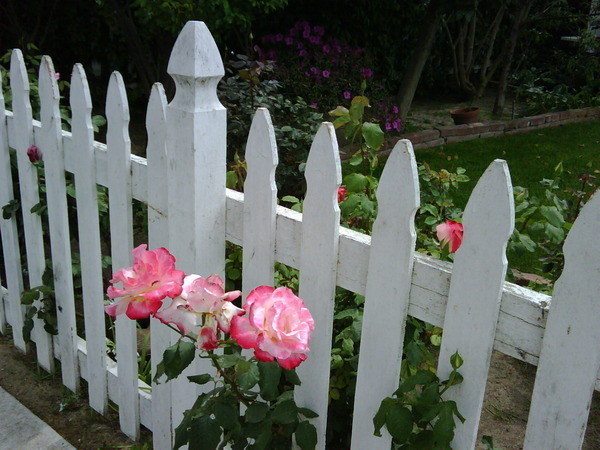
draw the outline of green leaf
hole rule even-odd
[[[346,188],[348,192],[355,193],[362,192],[366,188],[368,181],[365,175],[358,173],[352,173],[344,177],[343,183]]]
[[[39,291],[35,290],[27,290],[22,293],[21,298],[21,304],[24,305],[32,305],[34,301],[38,299],[39,297]]]
[[[310,419],[318,417],[318,414],[310,409],[306,408],[298,408],[299,413],[303,415],[305,418]]]
[[[195,355],[195,347],[193,343],[181,340],[172,346],[166,349],[163,355],[163,364],[164,372],[167,377],[167,381],[175,378],[180,375],[183,370],[191,363]]]
[[[565,220],[562,214],[558,210],[555,206],[540,206],[540,212],[549,223],[558,228],[561,228]]]
[[[213,379],[211,375],[207,374],[200,374],[202,375],[187,376],[188,380],[191,382],[201,385],[205,384],[209,382]]]
[[[236,172],[234,171],[228,171],[226,174],[226,187],[230,189],[234,189],[237,185],[238,181],[238,176]]]
[[[395,404],[390,407],[386,417],[386,427],[388,431],[398,443],[404,443],[409,439],[413,426],[413,418],[410,410],[400,404]]]
[[[409,364],[413,367],[418,367],[421,362],[423,358],[423,351],[415,341],[411,341],[405,348],[405,353]]]
[[[419,370],[413,375],[409,377],[403,382],[401,384],[394,394],[399,397],[403,395],[403,394],[412,390],[418,385],[425,385],[437,381],[437,376],[430,371],[426,370]]]
[[[336,129],[341,127],[348,123],[352,120],[350,116],[348,115],[343,116],[339,117],[333,121],[334,128]]]
[[[315,426],[307,421],[301,421],[298,425],[295,432],[295,437],[297,445],[303,450],[311,450],[315,448],[317,443],[317,434]]]
[[[453,418],[452,407],[447,402],[442,405],[438,419],[435,424],[432,431],[433,431],[434,438],[438,446],[447,445],[451,442],[454,436],[455,423]]]
[[[300,201],[297,197],[290,195],[289,195],[282,197],[282,199],[280,200],[292,203],[299,203]]]
[[[349,110],[346,108],[342,106],[338,106],[333,110],[328,113],[333,116],[339,117],[350,114],[349,113]]]
[[[216,420],[207,416],[203,416],[198,419],[192,421],[189,433],[189,450],[215,450],[220,443],[222,431]]]
[[[349,161],[349,164],[352,166],[357,166],[361,164],[363,160],[362,155],[361,157],[360,152],[355,152],[351,157]]]
[[[464,361],[463,359],[458,352],[457,350],[450,358],[451,366],[453,369],[457,369],[461,367],[463,365]]]
[[[10,200],[7,204],[2,207],[2,215],[3,219],[8,220],[20,209],[20,203],[18,200],[12,199],[14,200]]]
[[[259,379],[258,381],[262,398],[268,401],[274,401],[278,396],[278,386],[283,369],[275,362],[259,362],[258,365],[259,375]]]
[[[228,430],[232,430],[240,426],[238,419],[239,417],[239,413],[237,407],[234,407],[233,404],[227,402],[227,400],[222,397],[219,397],[219,400],[223,400],[214,404],[213,411],[216,420],[218,424],[224,429]]]
[[[381,438],[381,431],[380,433],[381,428],[385,425],[386,421],[387,415],[391,407],[396,401],[388,396],[387,398],[383,399],[378,410],[373,419],[374,429],[374,435]]]
[[[236,379],[240,387],[245,390],[249,390],[258,383],[260,375],[259,374],[259,370],[257,366],[245,360],[239,360],[235,367]]]
[[[245,413],[245,418],[246,422],[251,423],[258,423],[263,421],[269,412],[269,406],[264,403],[255,402],[250,405],[247,409]]]
[[[286,381],[290,383],[295,386],[299,386],[301,385],[301,381],[296,372],[295,369],[291,369],[293,370],[285,370],[283,371]]]
[[[456,385],[461,384],[463,380],[463,376],[459,373],[453,370],[450,374],[447,384],[448,386],[452,386]]]
[[[298,410],[294,400],[287,400],[277,404],[274,409],[271,417],[274,422],[282,424],[288,424],[293,423],[297,420]]]
[[[362,124],[362,134],[366,142],[369,147],[375,150],[379,150],[384,141],[384,134],[379,125],[372,123],[366,122]]]

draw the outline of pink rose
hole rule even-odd
[[[436,227],[436,233],[439,241],[442,248],[448,245],[450,253],[454,253],[460,246],[462,242],[463,238],[463,224],[455,222],[450,220],[446,220],[445,223],[441,224]]]
[[[308,345],[314,326],[314,321],[309,311],[304,305],[303,301],[295,295],[289,288],[281,287],[276,289],[268,286],[262,286],[255,289],[248,295],[244,307],[249,317],[234,316],[231,322],[230,334],[242,347],[248,349],[252,348],[257,359],[261,361],[271,361],[276,360],[284,368],[289,370],[293,369],[306,359],[309,350]]]
[[[198,348],[205,350],[210,350],[216,348],[218,329],[225,333],[229,332],[232,318],[237,315],[244,314],[244,310],[237,307],[231,302],[241,295],[240,291],[224,292],[224,283],[218,275],[212,275],[207,278],[203,278],[198,275],[193,274],[185,277],[181,295],[175,298],[168,307],[156,313],[155,317],[164,323],[171,323],[175,325],[185,334],[193,333],[198,335]]]
[[[338,197],[338,203],[342,202],[346,198],[347,194],[347,192],[346,188],[342,187],[340,187],[339,186],[337,195]]]
[[[153,251],[146,250],[147,246],[144,244],[139,246],[132,251],[134,257],[133,266],[129,268],[123,268],[114,273],[110,282],[114,285],[107,288],[108,298],[113,299],[123,297],[122,299],[105,307],[106,313],[114,317],[124,312],[130,319],[146,318],[156,313],[162,305],[162,300],[166,297],[176,298],[182,291],[182,285],[185,273],[175,269],[175,258],[164,248],[158,248]],[[123,289],[115,288],[114,283],[122,282]]]

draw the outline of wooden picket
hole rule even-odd
[[[245,152],[248,173],[244,185],[245,196],[243,232],[244,238],[242,283],[244,298],[253,289],[262,285],[272,285],[274,278],[277,190],[275,183],[275,171],[278,161],[277,150],[274,131],[268,111],[263,108],[259,108],[253,119]]]
[[[61,367],[63,382],[68,388],[76,392],[79,388],[79,365],[77,360],[75,311],[72,268],[70,238],[64,162],[59,104],[59,92],[52,62],[48,56],[41,60],[39,76],[39,91],[41,102],[41,132],[37,140],[38,146],[44,151],[44,166],[53,275],[57,314],[58,339],[61,357]]]
[[[499,313],[501,292],[506,273],[507,262],[505,254],[506,246],[514,225],[514,212],[512,188],[506,162],[497,159],[489,167],[479,180],[468,202],[463,215],[464,239],[455,256],[444,324],[444,332],[438,362],[438,376],[443,380],[447,379],[451,371],[450,358],[457,351],[463,359],[465,364],[459,369],[465,381],[447,391],[444,397],[457,403],[458,409],[465,419],[465,423],[457,422],[453,443],[454,448],[474,448],[476,439],[493,345],[496,325]]]
[[[365,415],[374,417],[382,400],[392,394],[398,387],[403,349],[404,327],[409,304],[410,280],[412,275],[416,233],[414,227],[414,217],[419,205],[419,189],[416,162],[410,141],[402,140],[397,143],[387,162],[378,187],[378,214],[373,229],[362,327],[352,433],[352,447],[358,449],[390,448],[392,438],[386,430],[381,438],[374,437],[372,421],[364,420]]]
[[[41,219],[40,215],[30,213],[31,209],[40,202],[38,191],[38,176],[36,168],[29,161],[26,152],[33,143],[32,114],[29,96],[29,83],[21,51],[17,49],[12,52],[10,72],[10,83],[13,96],[13,119],[14,147],[16,151],[23,223],[29,280],[29,287],[36,287],[42,285],[42,276],[45,269],[45,257]],[[44,331],[42,321],[34,317],[34,328],[31,334],[35,337],[37,351],[37,356],[41,366],[48,370],[53,370],[51,337]],[[16,324],[22,326],[18,328],[17,333],[22,333],[23,316],[19,301],[14,307]],[[22,336],[16,340],[22,343]],[[37,302],[33,305],[37,307],[41,304]]]
[[[596,378],[600,369],[600,303],[597,296],[600,291],[600,243],[597,232],[600,221],[600,193],[596,192],[593,198],[583,207],[564,244],[565,266],[561,276],[556,283],[545,334],[531,404],[525,441],[525,449],[551,448],[582,448]]]
[[[56,82],[50,58],[43,58],[40,72],[41,123],[32,120],[28,82],[21,52],[14,50],[11,62],[12,111],[5,111],[0,92],[0,202],[3,206],[15,198],[14,185],[19,182],[29,281],[23,283],[17,217],[0,220],[7,291],[0,296],[0,332],[5,333],[4,320],[11,326],[15,345],[23,351],[21,290],[41,284],[45,252],[40,216],[29,211],[39,201],[37,172],[25,154],[30,145],[39,145],[45,162],[51,251],[61,332],[54,342],[37,321],[32,335],[41,365],[52,371],[54,356],[60,359],[65,385],[76,391],[80,376],[88,380],[91,407],[104,413],[109,398],[119,405],[121,428],[129,437],[138,438],[140,423],[153,431],[155,448],[170,448],[174,428],[202,388],[188,383],[184,376],[172,383],[152,384],[152,394],[137,377],[136,323],[121,318],[116,321],[117,362],[106,356],[97,185],[108,187],[112,262],[114,270],[131,265],[133,198],[148,205],[148,247],[166,246],[177,258],[177,267],[189,273],[224,275],[226,240],[243,247],[242,289],[245,294],[260,284],[272,284],[275,260],[300,270],[300,294],[314,315],[316,326],[308,359],[297,369],[303,384],[295,389],[297,403],[317,411],[318,448],[325,448],[335,286],[366,296],[353,420],[352,448],[390,448],[390,436],[372,437],[372,418],[382,399],[392,394],[398,383],[406,314],[444,328],[438,371],[441,379],[450,372],[449,357],[457,350],[464,359],[464,383],[447,391],[445,398],[455,400],[466,422],[458,425],[453,445],[457,448],[474,448],[492,348],[532,364],[539,364],[525,443],[526,448],[581,447],[592,391],[600,388],[598,304],[600,254],[595,232],[600,220],[600,194],[588,202],[571,230],[565,246],[566,269],[556,285],[554,298],[504,282],[506,243],[512,231],[514,214],[509,173],[504,161],[494,161],[473,192],[463,218],[465,237],[452,265],[414,252],[414,215],[420,202],[415,160],[409,141],[399,142],[387,161],[377,194],[379,211],[371,237],[339,226],[337,191],[341,178],[337,141],[332,124],[323,124],[314,139],[306,167],[307,192],[303,214],[276,205],[275,169],[277,165],[276,142],[268,111],[259,109],[253,121],[246,150],[248,170],[244,194],[225,189],[226,112],[216,97],[216,86],[224,72],[218,50],[204,23],[189,22],[174,45],[168,71],[176,83],[176,96],[168,106],[162,86],[152,87],[146,119],[148,134],[147,159],[131,156],[128,131],[129,115],[123,80],[117,72],[111,76],[105,105],[108,122],[107,145],[94,142],[91,124],[91,100],[83,68],[76,64],[71,82],[72,133],[61,132]],[[66,203],[65,171],[74,173],[83,293],[85,341],[76,335],[69,230]],[[153,319],[150,332],[153,374],[164,349],[176,340],[176,335]],[[17,150],[18,180],[12,179],[9,148]],[[198,362],[183,375],[211,371],[207,362]]]
[[[108,87],[106,105],[108,162],[109,211],[111,243],[111,252],[113,272],[124,267],[130,267],[132,260],[131,251],[133,247],[131,161],[131,144],[128,131],[129,119],[129,108],[122,76],[117,72],[112,73]],[[139,404],[137,396],[138,387],[136,323],[124,316],[120,316],[115,319],[116,339],[116,356],[118,364],[119,399],[119,415],[121,428],[125,434],[135,440],[139,435]]]
[[[147,157],[147,182],[148,196],[153,199],[153,204],[148,206],[148,240],[151,249],[168,246],[168,183],[164,173],[167,162],[167,147],[166,142],[167,128],[166,115],[167,101],[163,86],[157,83],[152,88],[150,96],[146,118],[146,126],[148,134]],[[171,384],[152,382],[152,419],[153,441],[155,448],[168,448],[172,441],[171,398]],[[150,335],[151,355],[162,355],[167,347],[176,341],[176,334],[153,317],[150,324]],[[157,366],[160,361],[158,357],[151,357],[152,375],[156,374]]]
[[[313,315],[315,322],[315,328],[311,341],[311,356],[296,369],[303,384],[295,389],[295,395],[298,406],[312,409],[320,416],[312,421],[316,427],[319,446],[324,448],[327,418],[330,366],[336,281],[339,225],[339,209],[337,201],[337,190],[341,183],[341,171],[338,146],[333,125],[325,122],[319,129],[313,141],[306,165],[305,173],[307,188],[303,211],[299,288],[299,295]]]
[[[13,333],[13,341],[16,347],[25,351],[26,345],[23,338],[22,329],[23,319],[21,314],[20,295],[23,289],[23,279],[21,269],[21,255],[18,237],[16,213],[8,219],[0,218],[0,232],[2,240],[3,260],[6,277],[6,288],[3,288],[2,315],[2,334],[6,333],[5,321],[11,324],[16,328]],[[3,92],[0,92],[0,203],[4,206],[15,199],[13,188],[13,179],[11,169],[5,106]],[[51,372],[54,366],[45,368]],[[7,288],[7,292],[3,291]]]
[[[102,273],[102,256],[100,236],[99,214],[93,141],[93,129],[91,119],[92,104],[85,72],[81,64],[76,64],[72,72],[70,101],[72,113],[72,136],[73,146],[76,150],[77,167],[74,176],[77,204],[78,239],[86,244],[79,247],[84,311],[84,323],[86,334],[87,352],[88,394],[91,407],[101,413],[105,413],[108,403],[108,395],[107,378],[105,372],[107,356],[105,325],[105,315],[102,303],[96,300],[104,296]]]

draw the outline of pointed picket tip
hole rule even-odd
[[[160,83],[154,83],[151,89],[145,122],[148,129],[152,129],[154,121],[158,118],[163,121],[166,121],[166,114],[167,100],[163,85]]]
[[[563,251],[565,255],[565,268],[569,267],[569,259],[577,259],[585,255],[585,258],[589,258],[586,265],[588,267],[600,267],[600,239],[598,239],[598,227],[600,224],[600,190],[597,190],[592,197],[584,206],[574,223],[567,237],[563,246]]]
[[[188,21],[180,33],[174,45],[169,61],[167,71],[171,76],[176,75],[184,77],[199,78],[203,78],[220,77],[224,76],[224,68],[220,54],[213,37],[204,22],[196,21]]]
[[[332,123],[328,122],[323,122],[316,134],[311,146],[305,169],[305,177],[309,187],[315,183],[319,183],[320,187],[329,185],[337,187],[341,184],[341,169],[338,145],[334,127]]]
[[[92,103],[86,74],[82,64],[76,63],[73,67],[71,78],[70,93],[70,102],[72,110],[73,120],[80,114],[91,112],[92,108]]]
[[[274,169],[278,163],[277,147],[274,129],[269,111],[265,108],[258,108],[253,118],[247,143],[245,156],[249,166],[256,166],[265,170]]]
[[[464,245],[470,241],[479,243],[486,242],[507,242],[513,231],[514,225],[514,202],[510,175],[506,161],[496,158],[488,167],[476,185],[467,203],[462,220],[464,231]],[[485,234],[478,237],[472,234]]]
[[[107,119],[109,116],[119,118],[129,121],[129,110],[126,92],[122,75],[116,71],[111,74],[107,92],[106,109]]]
[[[418,177],[418,172],[416,160],[411,142],[405,138],[397,142],[392,151],[384,167],[378,187],[376,195],[380,208],[391,207],[400,207],[399,202],[406,211],[416,210],[420,206],[420,193]],[[403,195],[397,195],[401,189]]]
[[[28,93],[30,89],[29,82],[25,65],[23,55],[20,49],[14,49],[11,54],[10,71],[10,83],[12,91],[24,91]],[[13,98],[17,97],[13,95]]]
[[[44,99],[47,91],[52,95],[52,100],[58,101],[60,97],[57,80],[56,81],[55,72],[52,60],[49,56],[43,56],[40,63],[39,72],[39,83],[40,97]]]

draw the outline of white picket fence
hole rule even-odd
[[[118,72],[111,76],[106,100],[107,145],[93,141],[90,96],[83,67],[75,65],[71,81],[72,133],[61,131],[58,91],[51,58],[43,58],[39,75],[41,122],[32,120],[28,82],[21,52],[14,50],[11,63],[12,113],[0,105],[0,206],[14,199],[8,147],[16,149],[27,264],[22,268],[16,218],[0,220],[7,288],[0,304],[0,332],[10,323],[15,345],[23,350],[21,293],[26,272],[29,286],[40,286],[46,256],[51,257],[54,272],[59,334],[53,339],[37,321],[32,334],[40,366],[52,372],[55,358],[60,360],[64,385],[77,392],[81,376],[88,381],[90,406],[104,414],[109,399],[118,404],[122,431],[135,440],[139,435],[140,424],[153,431],[155,449],[170,448],[173,428],[201,388],[181,380],[149,387],[138,381],[135,322],[119,318],[116,323],[118,364],[106,355],[97,184],[109,187],[111,252],[114,269],[130,265],[133,243],[132,198],[148,205],[149,248],[165,246],[176,256],[178,268],[189,273],[224,275],[226,240],[243,246],[243,292],[262,284],[273,284],[275,260],[300,269],[300,294],[314,315],[316,326],[309,358],[297,369],[303,384],[295,393],[298,404],[317,411],[318,448],[324,448],[335,289],[337,285],[366,297],[354,412],[352,446],[357,449],[390,448],[390,436],[374,437],[372,419],[382,399],[392,394],[398,383],[406,314],[444,328],[438,371],[442,378],[449,373],[449,355],[458,350],[465,362],[460,371],[466,381],[448,393],[467,420],[457,427],[453,448],[474,448],[492,349],[538,366],[524,447],[531,449],[576,448],[582,445],[593,390],[599,388],[600,293],[600,194],[589,201],[573,227],[564,248],[566,265],[551,297],[505,282],[507,240],[512,233],[514,212],[510,177],[505,161],[494,160],[473,191],[464,214],[464,241],[452,265],[416,253],[413,220],[419,206],[419,187],[414,154],[409,141],[399,141],[388,160],[378,189],[379,212],[371,237],[339,226],[337,191],[341,178],[338,148],[332,124],[322,123],[312,145],[306,168],[307,191],[303,215],[277,205],[275,181],[277,149],[269,112],[260,108],[254,117],[246,150],[248,170],[244,194],[225,189],[226,111],[217,99],[216,86],[224,71],[217,47],[203,22],[188,22],[174,46],[168,69],[177,86],[176,97],[168,105],[161,85],[153,86],[147,112],[147,160],[130,154],[129,111],[123,80]],[[33,143],[41,149],[45,165],[51,255],[45,255],[40,215],[28,212],[38,201],[38,175],[25,153]],[[84,304],[86,341],[77,337],[70,242],[79,241]],[[78,236],[70,236],[65,185],[65,171],[75,174]],[[169,329],[152,320],[151,327],[152,363],[176,339]],[[186,372],[199,373],[210,369],[200,360]]]

